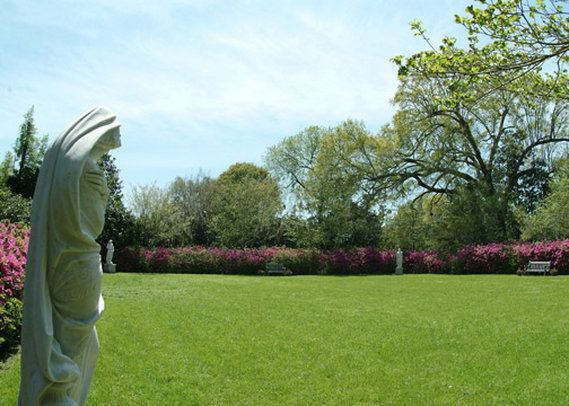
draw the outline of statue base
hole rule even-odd
[[[103,272],[108,273],[116,273],[116,264],[104,264],[103,267]]]

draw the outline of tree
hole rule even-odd
[[[384,232],[385,246],[393,249],[420,250],[428,248],[434,248],[438,245],[433,238],[437,236],[432,232],[437,218],[439,218],[445,202],[441,202],[439,199],[424,197],[413,202],[409,202],[401,205],[397,210],[394,216],[388,219],[384,228]]]
[[[279,216],[282,210],[282,204],[278,185],[266,169],[250,163],[237,163],[221,174],[213,186],[210,217],[210,230],[213,242],[221,246],[241,248],[273,245],[279,236]]]
[[[190,178],[185,179],[178,177],[172,182],[169,188],[169,199],[176,208],[176,212],[180,214],[177,224],[180,234],[179,238],[182,245],[192,244],[201,245],[207,245],[210,243],[209,222],[209,218],[211,206],[212,192],[214,180],[200,172],[196,175]]]
[[[431,43],[421,23],[417,21],[412,22],[412,28],[416,35],[424,38],[431,49],[408,57],[399,56],[394,58],[401,76],[415,75],[435,77],[442,81],[454,92],[441,102],[451,105],[456,102],[477,101],[470,89],[473,84],[483,84],[487,90],[486,95],[490,95],[496,89],[506,90],[519,95],[545,95],[555,98],[569,98],[568,79],[566,66],[569,56],[569,15],[563,7],[567,0],[475,0],[484,7],[478,9],[473,5],[466,7],[466,16],[455,16],[455,22],[463,26],[468,33],[466,49],[458,48],[456,38],[445,37],[438,49]]]
[[[169,197],[167,188],[163,188],[155,184],[134,186],[131,193],[131,198],[130,205],[135,218],[138,240],[138,245],[145,247],[157,247],[161,246],[172,247],[180,245],[179,237],[178,220],[181,216],[179,212],[179,208],[172,203]]]
[[[7,153],[4,161],[2,165],[2,174],[4,178],[4,182],[10,189],[14,193],[19,194],[27,198],[32,198],[39,173],[39,172],[47,147],[47,136],[40,138],[37,137],[37,130],[34,123],[34,107],[32,106],[24,116],[24,121],[20,127],[19,135],[15,143],[13,153]]]
[[[119,176],[120,172],[117,167],[114,157],[107,153],[101,157],[98,163],[102,170],[104,171],[110,193],[105,212],[105,223],[103,231],[97,240],[102,247],[106,247],[107,242],[112,239],[115,246],[122,247],[135,243],[137,239],[134,216],[128,210],[123,203],[122,182]]]
[[[395,58],[403,88],[416,89],[411,92],[399,90],[397,101],[406,111],[413,103],[415,112],[423,111],[422,123],[429,123],[423,131],[426,141],[418,142],[419,146],[431,143],[442,146],[447,136],[434,135],[432,124],[448,131],[450,123],[456,124],[457,133],[467,147],[457,154],[456,143],[445,143],[452,148],[433,148],[439,156],[448,156],[451,160],[432,161],[425,152],[409,155],[418,185],[427,193],[447,194],[451,199],[446,215],[448,224],[454,224],[456,230],[472,229],[468,237],[475,241],[515,238],[517,225],[513,204],[523,205],[525,212],[533,212],[548,190],[548,181],[552,173],[552,162],[559,150],[559,144],[566,141],[568,82],[566,65],[569,57],[569,14],[562,9],[567,0],[476,0],[482,7],[468,6],[464,17],[456,16],[454,20],[468,31],[467,48],[459,48],[456,39],[445,37],[438,49],[433,46],[420,22],[411,23],[415,34],[424,38],[431,49],[408,57],[399,56]],[[404,126],[414,125],[417,121],[408,120]],[[422,141],[416,137],[411,137],[412,142]]]
[[[327,248],[377,245],[381,237],[381,225],[383,221],[383,209],[378,203],[380,195],[366,176],[367,172],[360,171],[353,163],[356,158],[364,160],[370,157],[361,155],[360,144],[375,144],[375,140],[368,132],[362,122],[348,120],[335,127],[331,128],[311,127],[292,137],[287,138],[277,145],[270,148],[265,158],[268,167],[294,197],[290,219],[295,219],[287,224],[296,226],[289,230],[301,240],[301,244]],[[301,219],[305,220],[305,226],[300,223]]]
[[[518,202],[520,193],[530,197],[536,178],[540,180],[539,185],[544,185],[552,170],[552,160],[559,152],[560,144],[569,141],[567,103],[562,100],[553,101],[536,97],[530,102],[507,91],[497,91],[486,97],[484,104],[458,103],[450,106],[436,102],[437,98],[453,92],[435,78],[411,76],[402,79],[400,87],[395,97],[399,109],[394,117],[392,126],[384,130],[383,137],[388,137],[397,147],[387,165],[380,172],[384,188],[398,185],[401,190],[417,191],[421,195],[446,195],[451,201],[464,202],[469,199],[477,200],[479,208],[486,207],[482,215],[486,232],[484,236],[471,236],[482,241],[491,240],[502,240],[517,237],[517,229],[511,220],[513,205]],[[474,86],[473,90],[485,95],[486,87]]]
[[[289,192],[293,200],[293,206],[301,210],[306,197],[308,184],[314,176],[314,172],[320,149],[320,145],[324,136],[331,130],[327,128],[312,126],[295,135],[286,138],[278,144],[269,148],[267,153],[264,158],[265,164],[270,172]]]
[[[550,183],[551,192],[541,201],[534,215],[522,215],[523,222],[521,235],[522,239],[535,241],[540,240],[552,240],[569,238],[569,167],[565,158],[565,161]]]

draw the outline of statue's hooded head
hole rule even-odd
[[[83,236],[77,234],[82,230],[81,221],[81,184],[85,170],[104,154],[114,148],[120,147],[120,123],[114,113],[106,107],[99,106],[90,110],[71,123],[53,142],[46,153],[36,188],[32,211],[32,227],[50,222],[49,228],[61,233],[58,238],[65,240],[72,239],[80,243]],[[94,240],[87,245],[92,245],[93,249],[98,249]]]
[[[67,158],[72,159],[84,160],[89,155],[94,161],[111,149],[117,148],[121,146],[120,133],[119,129],[120,123],[117,119],[115,114],[107,108],[100,106],[89,111],[68,126],[58,137],[54,142],[53,147],[61,146],[58,149],[65,154]]]

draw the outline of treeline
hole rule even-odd
[[[466,110],[452,120],[431,117],[424,125],[437,136],[426,137],[422,128],[414,127],[395,128],[402,124],[397,120],[374,135],[361,122],[350,120],[331,128],[311,127],[269,148],[264,158],[265,167],[237,162],[216,178],[200,173],[188,178],[177,177],[168,186],[142,185],[133,188],[127,209],[118,170],[113,156],[105,155],[99,163],[106,173],[111,193],[107,209],[105,229],[99,240],[103,246],[111,238],[118,247],[131,246],[151,247],[212,246],[230,248],[247,248],[273,246],[326,249],[361,247],[452,250],[464,245],[519,240],[565,239],[569,237],[569,163],[563,142],[567,130],[566,103],[544,101],[539,114],[529,121],[528,106],[524,106],[525,119],[520,122],[516,104],[505,105],[500,115],[484,104],[469,114]],[[30,195],[17,192],[32,189],[29,184],[35,182],[33,176],[18,177],[21,171],[37,175],[46,141],[35,139],[32,109],[26,115],[16,147],[29,140],[26,150],[35,159],[23,158],[16,148],[5,158],[1,180],[0,216],[13,222],[29,222]],[[465,133],[479,140],[478,144],[468,144]],[[475,117],[486,117],[485,123],[477,123]],[[548,129],[548,133],[536,131],[535,126]],[[478,155],[478,162],[467,158]],[[490,123],[490,116],[499,121]],[[534,134],[526,139],[522,134]]]

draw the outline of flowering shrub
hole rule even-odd
[[[463,269],[456,269],[457,273],[478,274],[514,273],[519,266],[515,261],[513,254],[513,245],[505,244],[486,244],[488,245],[470,246],[466,246],[460,249],[457,253],[457,262]]]
[[[24,275],[25,265],[30,232],[28,227],[7,222],[5,223],[0,223],[0,360],[19,342],[21,325]]]
[[[334,250],[321,252],[317,255],[319,268],[318,273],[327,274],[339,274],[343,275],[356,274],[384,274],[393,273],[395,266],[395,251],[384,251],[374,248],[356,248],[347,250]]]
[[[362,248],[321,251],[280,247],[238,250],[196,246],[170,249],[160,248],[151,250],[130,248],[119,249],[115,253],[115,260],[120,270],[126,272],[231,274],[258,275],[264,268],[266,263],[281,263],[288,269],[292,269],[295,275],[318,274],[353,275],[360,274],[391,274],[395,270],[396,252],[391,250],[380,250],[376,248]],[[569,274],[569,240],[552,242],[527,243],[490,244],[475,246],[465,246],[455,253],[445,253],[434,251],[405,251],[403,258],[404,273],[424,273],[489,274],[502,273],[515,274],[517,269],[522,268],[531,260],[552,260],[552,268],[556,268],[561,274]]]
[[[545,242],[547,241],[532,243],[521,243],[513,246],[513,254],[517,263],[524,265],[531,261],[551,261],[551,268],[556,268],[559,274],[569,274],[569,239],[563,240]]]
[[[411,251],[404,253],[403,260],[403,268],[405,273],[448,273],[450,270],[450,258],[443,255],[435,251],[429,250],[427,251]]]

